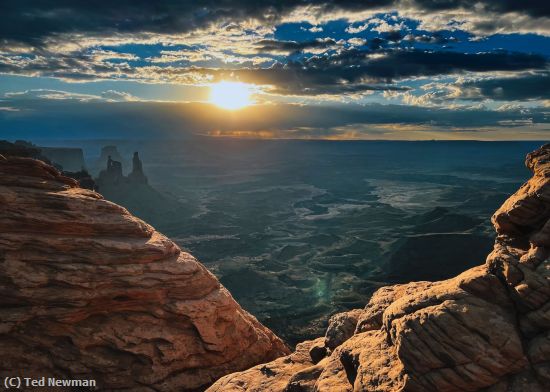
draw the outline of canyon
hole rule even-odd
[[[381,392],[410,391],[434,391],[541,392],[550,389],[550,143],[527,156],[526,164],[534,176],[505,202],[492,218],[497,235],[493,251],[488,256],[485,264],[470,269],[451,279],[438,282],[415,282],[381,288],[375,293],[365,308],[334,315],[324,337],[301,343],[293,354],[220,379],[207,391],[282,391],[286,392],[327,391],[373,391]]]

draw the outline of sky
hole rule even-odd
[[[143,138],[185,138],[197,135],[256,138],[434,140],[550,140],[550,2],[541,0],[350,0],[333,1],[313,0],[226,1],[124,0],[113,2],[93,0],[4,0],[0,2],[0,138],[16,139]],[[237,110],[227,110],[211,101],[211,87],[221,82],[242,82],[252,95],[251,104]]]

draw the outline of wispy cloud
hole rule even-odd
[[[312,0],[298,2],[289,0],[245,1],[216,0],[184,1],[79,2],[30,0],[3,4],[0,19],[0,75],[21,75],[36,79],[51,78],[83,87],[61,90],[36,88],[6,93],[2,115],[12,115],[31,107],[29,102],[99,105],[117,104],[104,107],[145,104],[138,95],[131,95],[115,86],[102,92],[84,85],[95,81],[128,82],[141,86],[168,84],[200,87],[222,80],[237,80],[257,85],[261,102],[300,102],[304,105],[351,105],[358,104],[370,117],[346,114],[347,121],[334,127],[346,127],[359,124],[384,124],[380,117],[386,114],[396,123],[433,121],[456,131],[472,126],[535,127],[549,120],[538,111],[549,104],[550,7],[541,1],[455,0],[451,1],[407,0],[342,1]],[[490,123],[464,121],[465,114],[491,119]],[[302,134],[311,124],[302,125],[292,124],[294,135]],[[268,127],[257,126],[256,131],[279,133]],[[182,101],[200,100],[195,96],[182,96]],[[245,127],[242,132],[254,131]]]
[[[139,99],[128,93],[112,90],[105,91],[98,95],[77,93],[57,90],[39,89],[34,89],[17,92],[8,92],[4,94],[5,101],[16,103],[18,102],[27,102],[33,100],[53,100],[70,101],[85,102],[98,101],[119,102],[138,101]]]

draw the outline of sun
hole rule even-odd
[[[224,109],[231,110],[235,110],[243,108],[252,104],[251,96],[253,91],[252,85],[246,83],[223,81],[210,86],[210,94],[209,101],[214,104]]]

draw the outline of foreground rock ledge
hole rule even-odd
[[[189,254],[181,251],[175,244],[121,207],[105,200],[97,193],[78,187],[76,182],[37,159],[0,156],[0,374],[3,381],[5,376],[96,379],[100,390],[165,391],[202,389],[223,375],[274,359],[289,352],[282,341],[239,306],[217,279]]]
[[[542,392],[550,389],[550,144],[528,155],[525,163],[533,172],[533,177],[505,202],[492,218],[497,234],[494,249],[484,265],[466,271],[455,278],[439,282],[418,282],[382,288],[376,292],[365,308],[332,316],[325,337],[299,344],[293,354],[222,378],[209,388],[208,392],[250,391],[321,392],[370,391],[377,392],[410,391],[418,392],[433,391]]]

